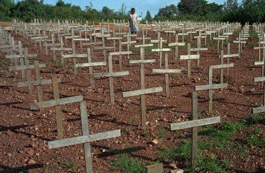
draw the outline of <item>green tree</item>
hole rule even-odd
[[[101,15],[101,17],[106,20],[109,19],[113,18],[114,14],[114,11],[111,9],[105,6],[102,8]]]
[[[180,13],[185,14],[202,15],[204,15],[208,12],[204,10],[207,5],[207,1],[205,0],[181,0],[178,4],[177,6]]]
[[[13,18],[12,13],[14,6],[15,8],[15,3],[13,1],[9,0],[0,0],[0,20],[2,21],[6,21],[11,19],[12,16]]]
[[[151,11],[147,11],[145,18],[146,21],[152,21],[153,20],[151,15],[150,12]]]
[[[156,20],[175,20],[178,14],[178,10],[176,6],[172,4],[172,5],[164,7],[164,8],[159,9],[159,10],[158,14],[153,18]]]
[[[228,11],[232,11],[237,9],[238,8],[238,4],[237,0],[227,0],[227,1],[224,6],[225,6],[225,10]]]

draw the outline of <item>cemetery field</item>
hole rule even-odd
[[[219,172],[258,173],[265,172],[265,113],[252,113],[253,109],[264,105],[263,100],[264,87],[261,82],[254,82],[254,78],[263,76],[262,65],[254,65],[259,59],[259,51],[253,48],[259,46],[258,32],[254,26],[246,25],[241,27],[237,25],[231,30],[232,34],[224,41],[223,48],[217,46],[217,40],[212,39],[208,36],[201,39],[201,47],[209,50],[199,52],[200,63],[198,68],[196,60],[191,60],[191,77],[188,78],[187,60],[174,60],[174,49],[167,44],[175,41],[174,35],[169,39],[167,33],[161,31],[160,36],[168,42],[157,48],[156,44],[145,48],[145,60],[155,59],[156,62],[144,64],[145,76],[145,85],[142,89],[140,74],[141,65],[128,63],[133,60],[141,60],[140,48],[134,45],[143,45],[142,40],[137,40],[135,44],[130,46],[131,55],[122,55],[122,67],[118,56],[112,55],[112,61],[113,72],[129,71],[127,75],[111,77],[114,85],[114,101],[113,105],[110,95],[111,89],[110,78],[100,74],[101,78],[97,78],[97,73],[108,73],[110,63],[109,58],[110,52],[118,52],[119,42],[115,41],[116,51],[106,49],[102,43],[103,50],[94,48],[91,58],[92,62],[106,62],[106,65],[93,67],[94,79],[94,86],[91,86],[91,72],[88,67],[82,67],[74,70],[74,58],[66,58],[61,62],[62,50],[57,51],[53,54],[51,45],[45,54],[44,40],[40,45],[32,37],[42,35],[44,30],[40,25],[40,34],[23,31],[23,26],[1,23],[1,27],[12,26],[17,29],[6,32],[14,38],[16,46],[20,40],[23,48],[28,48],[28,55],[38,54],[28,60],[28,66],[35,63],[46,64],[45,68],[40,68],[40,80],[51,79],[53,84],[42,86],[43,101],[55,100],[54,106],[41,108],[37,110],[30,110],[38,101],[39,91],[35,85],[29,95],[29,87],[18,87],[18,83],[34,80],[35,71],[33,67],[30,74],[26,69],[26,75],[32,76],[23,78],[21,70],[8,70],[15,64],[5,55],[16,55],[17,51],[10,53],[1,52],[1,46],[5,44],[6,37],[0,35],[0,75],[0,173],[10,172],[29,173],[43,172],[47,173],[60,172],[86,172],[83,143],[49,150],[50,142],[58,139],[58,108],[62,119],[63,139],[83,136],[81,117],[80,101],[68,104],[60,104],[58,100],[62,98],[81,96],[86,103],[89,130],[89,134],[105,132],[120,129],[121,136],[113,138],[91,142],[91,148],[93,169],[95,173],[112,172],[140,173],[145,171],[145,166],[157,163],[163,163],[165,173],[177,168],[182,169],[186,172]],[[213,89],[197,91],[198,99],[197,113],[199,119],[221,116],[221,123],[198,127],[198,139],[197,164],[196,168],[191,168],[191,146],[192,128],[171,131],[170,124],[192,120],[192,95],[196,86],[209,85],[209,66],[221,64],[221,50],[225,56],[228,50],[228,43],[230,43],[230,54],[238,54],[238,44],[233,43],[244,30],[244,26],[250,34],[240,53],[240,57],[227,58],[223,58],[223,64],[234,64],[229,68],[218,69],[213,68],[212,84],[228,84],[222,89]],[[180,73],[169,74],[169,97],[166,96],[165,74],[154,73],[153,69],[165,69],[165,52],[162,56],[162,67],[160,67],[159,53],[151,50],[172,48],[168,53],[168,69],[181,69]],[[157,87],[163,87],[163,91],[145,95],[146,113],[146,122],[141,121],[141,97],[137,96],[124,97],[124,92]],[[191,48],[196,48],[198,43],[196,38],[199,34],[195,32],[194,36],[184,37],[185,46],[178,47],[179,55],[188,55],[187,42]],[[86,54],[88,46],[82,45],[81,41],[76,41],[74,51],[64,51],[63,55],[70,54]],[[153,40],[158,40],[158,34],[150,27],[146,36]],[[212,113],[208,112],[208,93],[212,90],[213,102]],[[73,36],[63,44],[65,48],[73,48]],[[94,27],[102,30],[115,27],[102,24]],[[59,98],[55,93],[55,75],[58,81]],[[77,63],[87,63],[87,57],[76,59]],[[106,39],[105,47],[113,46],[113,41]],[[127,44],[123,44],[120,49],[127,52]],[[28,23],[28,28],[34,30],[34,23]],[[59,36],[55,35],[55,43],[59,43]],[[79,35],[78,31],[72,30],[73,35]],[[104,50],[109,57],[104,60]],[[122,37],[122,42],[128,41],[126,37]],[[85,33],[81,33],[80,38],[85,38]],[[180,35],[178,41],[183,42]],[[225,34],[225,28],[220,34]],[[142,37],[141,31],[137,36]],[[61,36],[65,33],[61,29]],[[105,38],[98,37],[98,41]],[[215,28],[222,27],[216,24]],[[50,40],[52,35],[47,34]],[[109,37],[114,37],[112,32]],[[133,36],[130,40],[136,40]]]

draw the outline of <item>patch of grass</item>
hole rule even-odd
[[[11,79],[10,83],[16,83],[17,82],[16,79]]]
[[[146,137],[150,137],[151,134],[149,130],[144,130],[144,136]]]
[[[245,123],[243,122],[233,123],[229,122],[225,122],[220,126],[216,128],[209,126],[200,131],[199,134],[202,135],[208,136],[213,138],[216,142],[215,141],[215,146],[220,147],[218,148],[224,149],[230,146],[230,142],[232,139],[235,133],[245,128]]]
[[[157,135],[159,140],[160,139],[161,139],[165,137],[168,133],[167,129],[166,128],[162,126],[158,126],[158,129],[159,131]]]
[[[72,161],[68,161],[64,163],[57,163],[57,165],[58,167],[67,168],[70,170],[68,171],[72,173],[76,172],[74,168],[76,167],[76,165],[75,161],[71,160]]]
[[[134,121],[134,119],[128,119],[127,123],[128,121],[128,124],[133,125]]]
[[[214,46],[213,45],[213,43],[212,42],[208,42],[204,45],[202,45],[202,48],[206,48]]]
[[[258,33],[255,31],[253,30],[249,32],[249,36],[252,37],[257,38],[258,37]]]
[[[124,171],[126,173],[139,173],[144,172],[146,164],[145,165],[142,161],[138,161],[134,159],[130,158],[129,157],[127,154],[123,154],[119,156],[119,158],[111,163],[112,168],[117,170]]]
[[[163,161],[164,160],[167,158],[168,159],[173,160],[171,161],[178,159],[182,160],[187,161],[190,159],[191,151],[191,142],[189,141],[181,144],[179,148],[174,148],[170,149],[170,148],[159,151],[158,156],[159,160]],[[201,142],[203,141],[198,141],[198,156],[203,153],[203,150],[207,149],[213,146],[214,144],[213,142],[207,141]]]
[[[217,156],[213,155],[203,155],[204,151],[205,150],[210,148],[214,146],[214,143],[211,141],[207,141],[201,142],[203,141],[198,141],[198,148],[197,161],[198,165],[194,170],[190,170],[193,172],[194,171],[202,170],[207,171],[222,172],[226,170],[231,164],[231,163],[227,161],[223,161],[217,158]],[[191,144],[190,140],[189,142],[185,142],[181,144],[179,148],[174,148],[170,149],[170,148],[162,150],[158,153],[158,157],[160,161],[165,161],[163,160],[168,159],[172,161],[177,160],[183,161],[187,167],[190,167]]]
[[[251,135],[247,135],[245,138],[247,142],[250,146],[258,146],[256,145],[260,144],[259,137],[255,134],[249,134]]]
[[[253,131],[253,133],[246,135],[246,137],[245,138],[248,144],[248,145],[253,146],[264,146],[265,144],[265,136],[263,136],[264,133],[262,129],[257,127],[257,129],[256,127]]]
[[[263,124],[265,124],[265,113],[259,113],[261,114],[251,115],[247,120],[247,125]]]
[[[128,132],[132,129],[129,127],[127,127],[123,129],[124,131]]]
[[[45,169],[44,172],[45,173],[51,173],[53,172],[49,169]]]
[[[62,60],[60,59],[56,59],[54,60],[53,58],[52,62],[54,65],[62,67],[64,64]]]
[[[222,161],[224,160],[220,160],[217,158],[213,158],[215,159],[209,157],[205,158],[201,160],[199,160],[198,165],[198,167],[194,169],[197,171],[201,170],[202,171],[208,171],[219,172],[223,172],[228,169],[231,165],[232,164],[228,161],[226,160]]]
[[[245,124],[241,122],[236,123],[226,122],[217,128],[214,128],[210,126],[206,127],[205,130],[200,131],[199,133],[200,135],[204,135],[209,136],[220,142],[223,141],[229,141],[237,131],[242,130],[245,126]]]
[[[257,128],[254,129],[254,133],[258,135],[259,135],[263,134],[263,130],[262,129],[257,127]]]
[[[198,110],[198,114],[200,115],[204,115],[208,113],[207,112],[206,110]]]
[[[238,37],[240,33],[239,31],[234,31],[233,34],[234,35]]]

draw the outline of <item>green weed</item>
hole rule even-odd
[[[127,123],[128,121],[128,124],[133,125],[134,123],[134,119],[128,119]]]
[[[159,140],[160,139],[161,139],[165,137],[168,133],[167,129],[166,128],[162,126],[158,126],[158,129],[159,131],[157,135]]]
[[[139,173],[144,172],[145,168],[146,165],[141,161],[138,161],[134,159],[130,159],[128,155],[127,154],[123,154],[119,156],[119,158],[111,163],[112,168],[118,170],[124,171],[126,173]]]
[[[247,120],[247,125],[263,124],[265,124],[265,113],[259,113],[261,114],[251,115]]]
[[[249,36],[252,37],[257,38],[258,37],[258,33],[255,31],[253,30],[249,32]]]
[[[149,130],[144,130],[144,136],[146,137],[150,137],[151,134]]]
[[[194,169],[197,171],[201,170],[204,171],[223,172],[228,169],[231,165],[232,164],[228,161],[226,160],[222,161],[224,160],[220,160],[217,158],[213,159],[209,157],[205,158],[201,160],[199,160],[198,165],[198,167]]]
[[[72,173],[77,172],[73,169],[76,167],[76,163],[72,160],[70,161],[68,161],[64,163],[57,163],[57,165],[58,167],[67,168],[70,170],[68,171]]]

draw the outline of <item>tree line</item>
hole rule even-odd
[[[181,20],[206,21],[220,21],[239,22],[243,23],[247,22],[251,23],[258,22],[265,22],[265,0],[243,0],[240,4],[235,0],[227,0],[227,2],[222,5],[214,3],[210,3],[205,0],[180,0],[179,4],[174,4],[161,8],[153,18],[148,10],[143,20],[150,21]],[[83,21],[87,20],[92,21],[112,20],[113,19],[119,20],[128,19],[128,15],[129,11],[123,3],[119,10],[115,11],[105,6],[100,11],[93,8],[93,4],[90,2],[83,11],[80,6],[77,6],[66,3],[62,0],[58,0],[55,5],[50,5],[42,3],[45,0],[24,0],[16,2],[13,0],[0,0],[0,21],[9,21],[13,19],[17,19],[28,22],[35,18],[41,19],[46,21],[55,19],[56,20],[66,20],[64,19]]]

